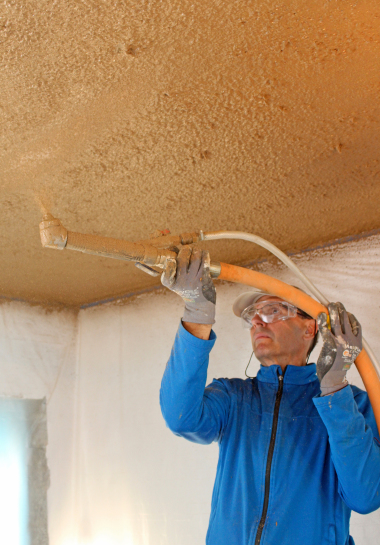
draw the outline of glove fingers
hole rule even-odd
[[[340,314],[342,314],[342,310],[341,306],[342,306],[344,311],[344,308],[342,304],[340,303],[329,303],[328,306],[329,314],[330,316],[331,330],[334,336],[337,337],[342,335],[342,329],[340,319]]]
[[[339,318],[342,333],[344,334],[350,332],[350,328],[346,328],[346,321],[347,313],[345,308],[343,304],[339,302],[336,303],[336,304],[338,308]]]
[[[210,255],[208,251],[204,251],[202,252],[203,258],[203,262],[206,267],[210,268]]]
[[[335,342],[334,337],[328,326],[327,321],[327,313],[320,313],[317,318],[317,322],[319,331],[322,337],[323,345],[317,361],[317,375],[321,383],[325,375],[329,372],[333,365],[335,360],[336,354],[336,346]],[[330,318],[331,320],[331,313]]]
[[[186,245],[179,251],[177,259],[177,277],[186,275],[188,271],[189,267],[189,262],[191,257],[192,251],[192,247]]]
[[[192,278],[196,278],[202,274],[203,267],[202,256],[203,258],[202,251],[202,250],[198,248],[193,248],[191,253],[188,272],[191,277]]]
[[[323,312],[318,315],[317,320],[318,329],[322,337],[323,341],[323,342],[328,341],[330,341],[332,337],[332,334],[328,326],[327,321],[327,314]]]
[[[166,262],[166,266],[164,271],[161,276],[161,283],[166,287],[170,289],[173,285],[175,282],[176,273],[177,269],[177,263],[175,259],[171,259],[169,258]]]
[[[216,303],[216,290],[211,277],[210,272],[210,256],[208,251],[202,251],[202,265],[200,275],[202,276],[201,281],[202,279],[202,293],[206,300],[214,304]]]
[[[210,256],[208,251],[203,250],[202,253],[200,271],[199,269],[199,274],[200,278],[203,274],[208,275],[210,274]]]
[[[361,337],[361,326],[359,322],[353,314],[347,312],[347,315],[349,323],[348,325],[351,327],[353,334],[357,337]]]

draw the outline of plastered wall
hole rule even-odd
[[[39,308],[7,303],[0,306],[0,354],[1,394],[31,397],[48,397],[48,460],[51,473],[51,486],[49,492],[49,528],[51,545],[192,545],[204,542],[207,527],[218,452],[217,445],[202,446],[189,443],[171,434],[161,417],[158,398],[160,382],[182,312],[182,301],[170,292],[156,292],[131,299],[81,310],[78,316],[68,312],[47,313]],[[297,263],[329,299],[342,301],[361,321],[365,336],[376,353],[380,354],[379,326],[380,320],[379,282],[380,237],[373,237],[335,248],[323,249],[296,257]],[[214,329],[219,338],[211,354],[209,377],[242,377],[251,352],[248,334],[230,311],[234,298],[245,290],[244,286],[219,284],[217,291],[217,321]],[[380,512],[365,516],[353,514],[351,532],[357,545],[377,545],[380,526]],[[259,270],[293,283],[295,279],[285,269],[274,264],[262,263]],[[349,375],[350,381],[360,386],[360,379],[354,368]],[[257,373],[258,363],[253,359],[250,369],[251,374]]]

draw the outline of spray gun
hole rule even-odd
[[[150,239],[134,242],[95,235],[90,235],[67,231],[62,225],[59,219],[54,218],[51,214],[46,214],[40,224],[40,236],[43,247],[61,250],[66,249],[74,250],[89,254],[134,262],[138,268],[153,276],[158,276],[162,273],[152,268],[153,266],[164,270],[167,258],[175,259],[180,248],[184,245],[190,245],[204,240],[203,231],[178,235],[171,235],[169,230],[155,231]],[[210,269],[211,275],[215,278],[220,274],[220,263],[212,263]]]
[[[69,249],[100,256],[135,262],[137,267],[151,275],[158,277],[161,273],[155,269],[164,269],[168,259],[175,259],[180,248],[184,245],[194,244],[201,241],[224,239],[237,239],[249,241],[267,249],[293,271],[315,297],[318,301],[301,291],[281,281],[256,271],[224,263],[211,262],[210,271],[211,277],[252,286],[262,291],[276,295],[298,307],[315,319],[322,312],[328,313],[326,306],[329,302],[326,298],[302,272],[288,256],[271,243],[256,235],[235,231],[199,232],[171,235],[169,231],[156,231],[150,239],[134,242],[95,235],[82,234],[68,231],[60,221],[47,213],[40,224],[40,234],[43,247],[61,250]],[[369,396],[380,433],[380,365],[368,344],[363,337],[363,348],[355,362]]]

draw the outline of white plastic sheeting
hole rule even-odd
[[[192,444],[175,436],[166,428],[159,409],[159,389],[162,376],[182,311],[182,301],[171,292],[147,294],[118,304],[98,306],[80,311],[78,318],[68,312],[50,313],[18,303],[7,303],[0,306],[0,394],[40,398],[46,396],[48,401],[48,461],[51,472],[51,486],[48,493],[50,545],[192,545],[205,542],[218,452],[217,445],[203,446]],[[365,335],[376,354],[380,354],[379,326],[380,320],[380,236],[332,248],[305,253],[296,258],[297,263],[330,300],[341,300],[361,321]],[[211,355],[209,377],[242,377],[251,352],[249,336],[231,312],[232,301],[247,288],[239,285],[220,284],[218,288],[216,332],[218,339]],[[380,511],[364,516],[353,514],[351,530],[357,545],[376,545],[380,531]],[[295,278],[281,266],[264,263],[259,267],[262,271],[295,284]],[[361,387],[361,381],[356,370],[351,370],[348,379]],[[252,360],[250,374],[257,373],[258,363]]]
[[[63,535],[68,524],[74,520],[72,512],[74,490],[73,486],[75,469],[73,424],[74,420],[75,368],[76,363],[75,350],[77,327],[75,314],[68,312],[47,312],[42,309],[17,302],[9,303],[0,304],[0,395],[18,398],[37,399],[46,398],[48,421],[48,442],[47,453],[50,472],[51,486],[48,493],[49,507],[50,544],[63,543],[59,536]]]
[[[47,436],[46,399],[40,400],[21,399],[10,397],[0,397],[0,543],[8,545],[48,545],[47,504],[47,492],[49,485],[49,474],[46,455]]]

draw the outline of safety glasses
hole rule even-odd
[[[261,302],[249,306],[242,312],[241,316],[245,328],[252,329],[252,321],[256,314],[259,316],[264,323],[272,323],[293,318],[299,315],[306,318],[311,318],[310,316],[291,304],[285,301],[259,301]]]

